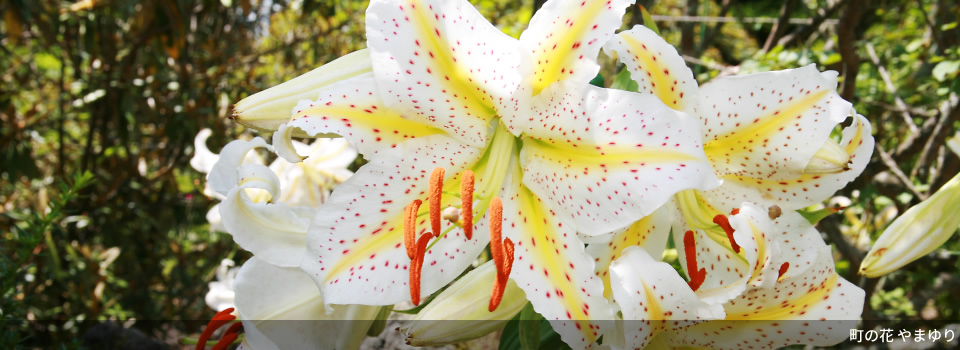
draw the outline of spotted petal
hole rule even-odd
[[[410,140],[387,150],[364,166],[348,180],[336,188],[328,201],[312,220],[307,240],[308,254],[301,267],[308,272],[322,291],[324,299],[329,303],[346,304],[389,305],[410,299],[408,272],[410,261],[403,243],[403,209],[415,199],[425,200],[431,171],[437,167],[445,167],[444,192],[458,193],[460,172],[477,161],[481,154],[475,149],[444,135],[434,135]],[[422,295],[429,295],[454,279],[474,260],[487,244],[488,236],[483,220],[475,220],[473,240],[467,240],[460,230],[444,219],[442,230],[453,230],[427,251],[423,265],[421,291]],[[430,228],[425,204],[418,213],[418,236]],[[459,198],[443,195],[441,207],[461,204]],[[477,188],[483,188],[485,179],[479,176]]]
[[[667,207],[663,206],[650,215],[621,230],[614,233],[612,239],[607,242],[596,242],[587,246],[586,252],[595,259],[595,273],[604,281],[604,296],[608,298],[612,297],[609,268],[611,263],[619,258],[625,249],[634,246],[639,246],[646,250],[651,257],[661,257],[669,237],[670,227],[670,213]]]
[[[621,310],[624,322],[625,349],[643,349],[657,333],[670,329],[689,326],[705,320],[723,319],[724,315],[723,307],[719,305],[710,305],[700,301],[695,293],[670,265],[653,259],[643,248],[631,247],[624,250],[623,255],[610,266],[613,294]]]
[[[562,80],[569,80],[586,83],[595,77],[600,68],[596,60],[601,47],[621,25],[626,7],[633,3],[633,0],[549,0],[533,16],[527,29],[521,34],[520,41],[532,53],[532,72],[527,75],[532,84],[532,95],[536,95],[552,83]]]
[[[793,344],[808,344],[818,346],[834,345],[848,338],[850,330],[856,327],[864,302],[864,291],[836,274],[830,248],[820,247],[816,264],[803,273],[781,281],[772,289],[751,289],[725,306],[727,317],[722,321],[710,321],[674,332],[669,336],[671,345],[717,348],[778,348]]]
[[[473,146],[483,145],[489,136],[489,123],[497,114],[494,106],[497,100],[511,96],[520,80],[518,67],[521,55],[518,42],[496,29],[465,0],[413,0],[397,1],[373,0],[366,13],[366,30],[378,88],[388,106],[419,121],[445,130],[459,140]]]
[[[738,207],[741,202],[750,201],[764,206],[777,205],[786,210],[799,209],[823,201],[854,179],[863,171],[870,159],[874,148],[874,140],[871,134],[871,124],[862,116],[858,115],[853,118],[854,123],[843,130],[843,137],[838,146],[847,164],[842,171],[827,173],[791,172],[782,172],[776,175],[779,179],[771,177],[763,178],[744,173],[720,175],[725,184],[715,189],[702,192],[703,196],[711,203],[724,210]],[[778,163],[771,158],[761,158],[759,168],[753,163],[754,169],[767,168],[776,168],[785,163]],[[795,140],[804,137],[802,133],[784,137]]]
[[[583,243],[579,240],[572,226],[563,216],[556,213],[543,201],[519,181],[519,171],[514,171],[502,190],[504,212],[503,235],[516,243],[515,258],[510,276],[525,293],[536,311],[545,317],[565,342],[573,348],[587,348],[611,329],[613,323],[596,320],[612,320],[614,316],[610,303],[603,296],[603,283],[594,273],[594,260],[585,252]]]
[[[288,125],[302,130],[312,136],[325,133],[334,133],[343,136],[362,154],[369,158],[375,156],[380,150],[392,148],[407,139],[445,133],[444,131],[428,125],[414,121],[385,106],[376,89],[376,80],[370,75],[364,75],[337,83],[321,90],[316,101],[303,100],[294,109],[294,115]]]
[[[231,189],[219,207],[223,225],[227,232],[231,234],[238,245],[270,263],[278,266],[291,267],[299,266],[305,252],[305,242],[308,225],[316,209],[307,207],[290,206],[284,203],[275,202],[280,192],[280,183],[276,175],[268,167],[258,164],[245,164],[236,170],[238,181],[235,187]],[[266,193],[267,202],[256,202],[248,193],[248,189],[254,189]]]
[[[722,304],[736,297],[746,290],[746,283],[752,271],[751,265],[747,259],[736,253],[731,249],[728,238],[722,231],[718,232],[714,230],[694,230],[697,266],[704,269],[706,273],[704,281],[697,291],[697,294],[701,300],[710,304]],[[675,222],[673,226],[673,241],[677,247],[678,258],[686,274],[690,276],[686,262],[686,257],[684,241],[684,230],[682,222]]]
[[[638,83],[638,91],[642,93],[653,94],[668,106],[676,110],[694,114],[699,100],[699,88],[691,70],[686,66],[685,62],[673,46],[665,41],[653,31],[643,26],[637,25],[631,29],[619,33],[603,46],[608,53],[613,53],[630,73],[632,79]]]
[[[802,68],[715,79],[701,88],[700,119],[704,126],[704,149],[718,173],[767,180],[777,180],[801,174],[813,156],[826,141],[835,125],[851,115],[853,107],[836,93],[837,72],[819,72],[813,64]]]
[[[767,211],[751,203],[745,203],[740,209],[739,213],[729,217],[729,222],[734,231],[733,236],[741,251],[750,265],[749,275],[747,285],[751,288],[770,288],[776,283],[781,262],[781,247],[775,239],[774,223],[769,217]]]
[[[242,266],[234,283],[237,310],[244,326],[244,348],[263,349],[355,349],[359,347],[379,311],[379,307],[359,305],[338,305],[332,307],[332,312],[328,313],[320,293],[308,275],[299,269],[274,266],[254,256]]]
[[[530,122],[524,132],[521,162],[524,172],[523,182],[535,193],[573,218],[579,232],[591,235],[602,234],[622,228],[651,213],[677,192],[686,189],[707,189],[719,184],[702,152],[699,127],[691,116],[670,109],[653,96],[565,81],[553,85],[534,99],[535,108],[529,114]]]

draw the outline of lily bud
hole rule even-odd
[[[851,157],[835,140],[829,139],[825,143],[815,154],[803,172],[809,174],[833,174],[842,172],[850,169]]]
[[[300,100],[307,99],[312,100],[318,98],[320,90],[337,82],[372,72],[372,65],[370,55],[367,49],[362,49],[346,55],[291,80],[247,97],[235,104],[232,119],[245,126],[263,131],[276,131],[281,125],[289,121],[293,110]],[[308,137],[304,132],[299,132],[294,136],[301,137]]]
[[[929,253],[942,245],[946,240],[950,238],[960,225],[960,215],[955,214],[960,212],[960,173],[954,177],[934,194],[919,204],[909,209],[889,226],[875,243],[861,265],[860,274],[870,277],[877,277],[891,272]]]
[[[511,319],[522,310],[527,303],[526,295],[512,280],[508,280],[501,302],[494,312],[487,311],[491,293],[491,287],[496,279],[497,271],[492,259],[465,275],[436,297],[433,301],[417,314],[407,328],[401,330],[410,346],[432,346],[456,343],[478,338],[500,329]]]

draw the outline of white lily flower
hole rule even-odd
[[[241,348],[262,350],[279,349],[357,349],[365,337],[369,328],[379,313],[379,307],[360,305],[334,305],[330,313],[309,276],[299,269],[278,267],[254,256],[242,266],[235,281],[236,309],[242,322],[245,336]]]
[[[684,235],[687,230],[695,230],[694,240],[704,255],[696,258],[706,261],[734,260],[730,273],[708,273],[702,291],[711,302],[718,303],[735,297],[746,287],[734,282],[751,269],[748,259],[734,252],[732,230],[719,224],[716,220],[728,221],[725,215],[745,202],[756,203],[764,207],[776,205],[786,211],[802,208],[823,201],[862,172],[870,158],[874,143],[869,122],[862,116],[856,115],[851,104],[836,94],[837,76],[835,72],[820,72],[812,65],[797,69],[715,79],[701,88],[675,49],[651,30],[640,25],[615,35],[603,48],[626,65],[640,92],[655,96],[672,108],[695,115],[702,125],[704,150],[716,176],[723,180],[723,184],[715,189],[683,191],[674,197],[673,233],[681,261],[685,260]],[[854,123],[844,130],[840,142],[829,138],[834,126],[852,116]]]
[[[707,189],[718,184],[702,153],[698,127],[688,115],[671,110],[654,97],[594,87],[587,84],[600,68],[595,61],[601,45],[612,35],[630,1],[547,1],[518,42],[493,27],[466,1],[407,0],[399,1],[373,0],[366,14],[368,44],[374,75],[359,76],[324,87],[317,100],[299,103],[289,125],[314,136],[337,133],[352,143],[370,162],[334,192],[326,206],[312,221],[308,238],[309,254],[301,267],[317,281],[327,302],[387,305],[435,291],[458,276],[488,243],[485,217],[495,198],[502,198],[504,248],[511,252],[515,241],[517,269],[503,270],[524,290],[538,312],[553,321],[564,340],[576,348],[594,343],[605,330],[588,320],[612,319],[612,309],[603,295],[603,283],[593,275],[593,263],[575,232],[602,233],[622,228],[662,206],[677,190]],[[418,257],[402,235],[404,222],[425,226],[428,220],[433,228],[434,244]],[[460,223],[440,222],[440,208],[460,208]],[[408,203],[429,198],[426,190],[439,195],[425,208],[406,211]],[[415,286],[396,272],[409,273],[412,280],[421,280],[412,261],[422,263],[423,285]],[[438,178],[427,180],[427,174],[437,166],[446,170]],[[466,173],[477,174],[476,183],[464,179]],[[423,237],[423,228],[411,236]],[[466,226],[463,234],[452,229]]]

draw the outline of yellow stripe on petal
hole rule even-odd
[[[619,60],[630,72],[632,77],[638,84],[639,93],[651,93],[672,109],[692,113],[695,107],[699,88],[692,73],[674,47],[666,42],[650,29],[639,25],[628,31],[621,32],[612,40],[606,44],[605,49],[616,53]]]
[[[746,151],[751,147],[767,143],[774,134],[784,131],[786,126],[813,107],[832,91],[828,90],[821,90],[798,99],[778,110],[772,111],[765,115],[757,118],[741,127],[736,128],[723,134],[714,136],[712,140],[707,140],[704,145],[704,150],[711,161],[718,160],[728,153],[737,153]]]
[[[608,326],[593,320],[611,320],[614,316],[608,301],[603,296],[603,285],[600,279],[594,275],[594,265],[591,257],[585,253],[584,246],[571,225],[567,223],[524,186],[520,182],[521,172],[516,168],[504,189],[504,216],[503,235],[516,243],[515,257],[511,277],[526,294],[536,310],[548,320],[558,320],[551,323],[565,342],[575,348],[584,348],[595,342],[606,331]]]
[[[669,236],[670,228],[670,214],[667,206],[663,206],[652,214],[643,218],[620,232],[615,232],[610,242],[591,244],[586,248],[587,253],[595,258],[597,276],[603,280],[605,288],[604,295],[608,299],[612,297],[612,291],[610,287],[610,280],[609,267],[611,263],[619,258],[624,250],[632,246],[641,246],[652,256],[661,257]]]
[[[531,48],[533,64],[532,81],[532,94],[536,95],[547,86],[557,81],[569,79],[585,83],[592,79],[597,73],[599,69],[596,59],[601,47],[621,25],[621,20],[626,8],[633,1],[617,0],[552,0],[544,4],[531,20],[529,28],[521,35],[520,41],[527,47]]]
[[[376,91],[375,79],[370,76],[351,79],[331,86],[321,92],[319,98],[314,101],[303,101],[295,107],[289,126],[298,128],[310,135],[316,135],[324,133],[334,133],[343,136],[363,154],[369,157],[384,149],[389,149],[408,139],[446,133],[441,129],[408,119],[396,111],[386,107]]]

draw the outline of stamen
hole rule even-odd
[[[238,331],[243,328],[243,324],[239,322],[235,322],[226,330],[221,338],[212,348],[212,350],[224,350],[231,345],[238,337]]]
[[[465,236],[468,240],[472,239],[473,227],[473,215],[472,211],[474,184],[474,173],[470,170],[466,170],[462,173],[460,194],[461,200],[461,211],[463,219],[463,228]]]
[[[778,281],[781,279],[788,270],[789,266],[790,266],[788,262],[784,262],[780,267],[779,269],[778,276]]]
[[[781,216],[782,214],[782,210],[779,206],[775,205],[773,205],[768,208],[768,216],[771,220],[775,220]]]
[[[433,237],[439,237],[441,230],[441,198],[443,183],[443,178],[445,174],[445,169],[438,167],[433,170],[429,184],[428,191],[428,196],[430,219],[432,227]]]
[[[410,277],[409,285],[410,285],[411,300],[414,305],[419,305],[420,299],[420,291],[421,273],[426,251],[426,247],[431,237],[430,235],[422,235],[418,241],[416,247],[417,251],[415,256],[411,262],[409,269]]]
[[[409,258],[413,259],[416,253],[416,227],[417,213],[422,203],[420,199],[414,199],[405,209],[403,224],[404,244]]]
[[[503,272],[503,249],[501,237],[502,229],[502,202],[499,197],[495,197],[490,203],[488,214],[489,216],[490,236],[490,245],[491,257],[495,264],[498,275]]]
[[[216,330],[237,318],[232,315],[234,308],[228,308],[215,314],[213,318],[209,321],[204,330],[201,334],[195,349],[198,350],[202,350],[206,348],[206,343]]]
[[[733,216],[739,214],[740,211],[739,208],[734,208],[733,210],[732,208],[730,215]]]
[[[490,245],[491,256],[497,269],[497,273],[488,309],[491,312],[495,311],[502,299],[512,267],[514,256],[514,243],[508,238],[501,242],[502,230],[502,202],[499,197],[495,197],[491,202],[489,212],[488,210],[491,240]]]
[[[735,241],[733,234],[734,230],[729,223],[728,218],[720,213],[719,215],[715,216],[713,222],[722,227],[726,234],[733,250],[736,254],[740,252],[740,247]]]
[[[694,234],[693,230],[688,230],[684,236],[684,247],[688,273],[690,278],[688,284],[693,291],[697,291],[704,281],[706,273],[705,268],[698,268],[698,264],[696,258],[696,250]]]

